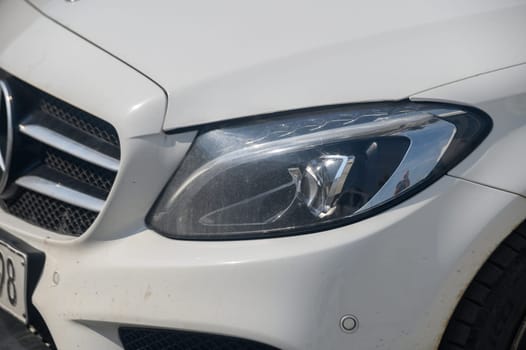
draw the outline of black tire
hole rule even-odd
[[[469,286],[459,303],[447,327],[439,347],[440,350],[509,350],[526,350],[525,318],[526,314],[526,224],[524,223],[503,241],[482,267]]]

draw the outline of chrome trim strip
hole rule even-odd
[[[104,200],[94,197],[70,188],[66,187],[59,183],[55,182],[36,176],[28,175],[30,176],[24,176],[16,180],[17,185],[25,188],[56,199],[69,204],[96,212],[100,212],[105,204]]]
[[[462,110],[458,110],[454,111],[444,112],[440,114],[435,114],[439,117],[443,118],[460,115],[465,114],[466,114],[466,112]]]
[[[4,153],[0,151],[0,192],[4,191],[9,180],[13,149],[14,131],[12,104],[12,93],[5,81],[1,80],[0,83],[0,119],[5,116],[5,120],[0,120],[0,122],[5,129],[1,131],[5,139]]]
[[[119,160],[109,156],[80,143],[52,130],[37,124],[19,124],[19,130],[24,134],[48,145],[70,154],[76,157],[109,170],[117,172],[119,168]]]
[[[439,108],[427,109],[425,111],[437,117],[444,118],[459,115],[466,114],[466,111],[461,109],[454,109],[442,107],[443,108]]]
[[[372,198],[353,214],[359,214],[370,208],[378,206],[386,202],[402,193],[406,190],[426,179],[433,171],[450,145],[457,131],[456,125],[438,118],[434,123],[430,123],[419,129],[409,129],[395,135],[407,137],[410,141],[409,148],[395,171],[385,183]],[[433,147],[430,147],[429,140],[433,140]]]

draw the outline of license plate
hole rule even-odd
[[[0,308],[8,312],[23,322],[27,323],[27,283],[27,255],[0,239]]]

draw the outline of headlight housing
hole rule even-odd
[[[201,131],[176,173],[161,195],[148,217],[148,223],[155,230],[170,237],[182,239],[213,240],[259,238],[308,233],[346,224],[371,216],[407,198],[437,179],[475,148],[491,129],[491,119],[483,113],[469,108],[442,104],[402,102],[363,104],[294,112],[268,117],[235,121]]]

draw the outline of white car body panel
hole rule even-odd
[[[458,166],[450,171],[451,175],[466,178],[472,181],[526,196],[526,168],[522,161],[516,161],[523,158],[526,147],[526,64],[475,77],[441,87],[413,96],[411,100],[420,100],[459,103],[476,107],[488,113],[495,121],[493,130],[480,147],[479,147]]]
[[[230,242],[187,242],[167,239],[151,231],[140,232],[126,239],[72,244],[66,249],[51,242],[34,245],[53,258],[47,265],[33,300],[46,317],[46,322],[57,337],[59,349],[119,349],[116,332],[119,325],[145,325],[234,335],[268,343],[282,349],[375,349],[379,346],[395,349],[435,349],[445,325],[464,288],[497,244],[524,219],[526,199],[461,180],[446,177],[412,199],[372,220],[365,220],[350,226],[318,234],[277,239]],[[352,313],[360,319],[360,329],[351,335],[341,332],[337,321],[345,313]],[[457,208],[468,208],[473,202],[482,203],[476,210],[462,211]],[[60,274],[59,286],[52,282],[55,271]],[[10,227],[11,232],[18,233],[17,227]]]
[[[72,4],[51,0],[30,0],[42,11],[68,28],[127,62],[164,87],[169,99],[164,129],[172,129],[227,119],[321,105],[386,100],[398,100],[433,87],[489,71],[526,62],[526,42],[519,33],[526,33],[526,3],[522,1],[421,1],[415,0],[370,2],[320,1],[275,1],[251,2],[232,0],[226,2],[180,1],[164,0],[153,3],[136,0],[123,0],[108,2],[104,0],[80,1]]]
[[[383,10],[362,3],[350,14],[325,4],[231,2],[237,11],[225,10],[227,5],[165,2],[157,9],[149,2],[85,0],[70,4],[63,1],[32,0],[40,10],[80,35],[73,34],[23,1],[0,0],[0,67],[55,96],[112,123],[120,133],[122,154],[120,171],[104,210],[88,232],[76,239],[55,234],[0,212],[0,226],[46,253],[47,263],[33,299],[50,329],[60,350],[120,350],[117,328],[122,325],[154,326],[233,335],[267,343],[285,350],[355,349],[435,349],[460,296],[489,254],[526,216],[524,173],[519,161],[526,138],[526,67],[526,43],[518,33],[526,33],[526,5],[524,1],[465,3],[437,2],[432,6],[410,1],[411,12],[399,4],[382,3]],[[189,242],[168,239],[145,227],[144,218],[185,154],[196,133],[165,134],[164,130],[277,111],[329,104],[410,98],[416,100],[455,102],[479,108],[493,117],[494,129],[476,151],[444,177],[414,197],[370,219],[318,234],[266,240],[214,242]],[[357,332],[348,335],[338,328],[341,315],[355,314],[361,323]],[[136,24],[156,15],[149,28]],[[299,7],[306,9],[304,16],[293,16]],[[243,25],[252,25],[248,31],[235,30]],[[320,22],[323,17],[323,30],[311,24]],[[376,13],[377,23],[367,22]],[[274,12],[277,5],[284,13]]]

